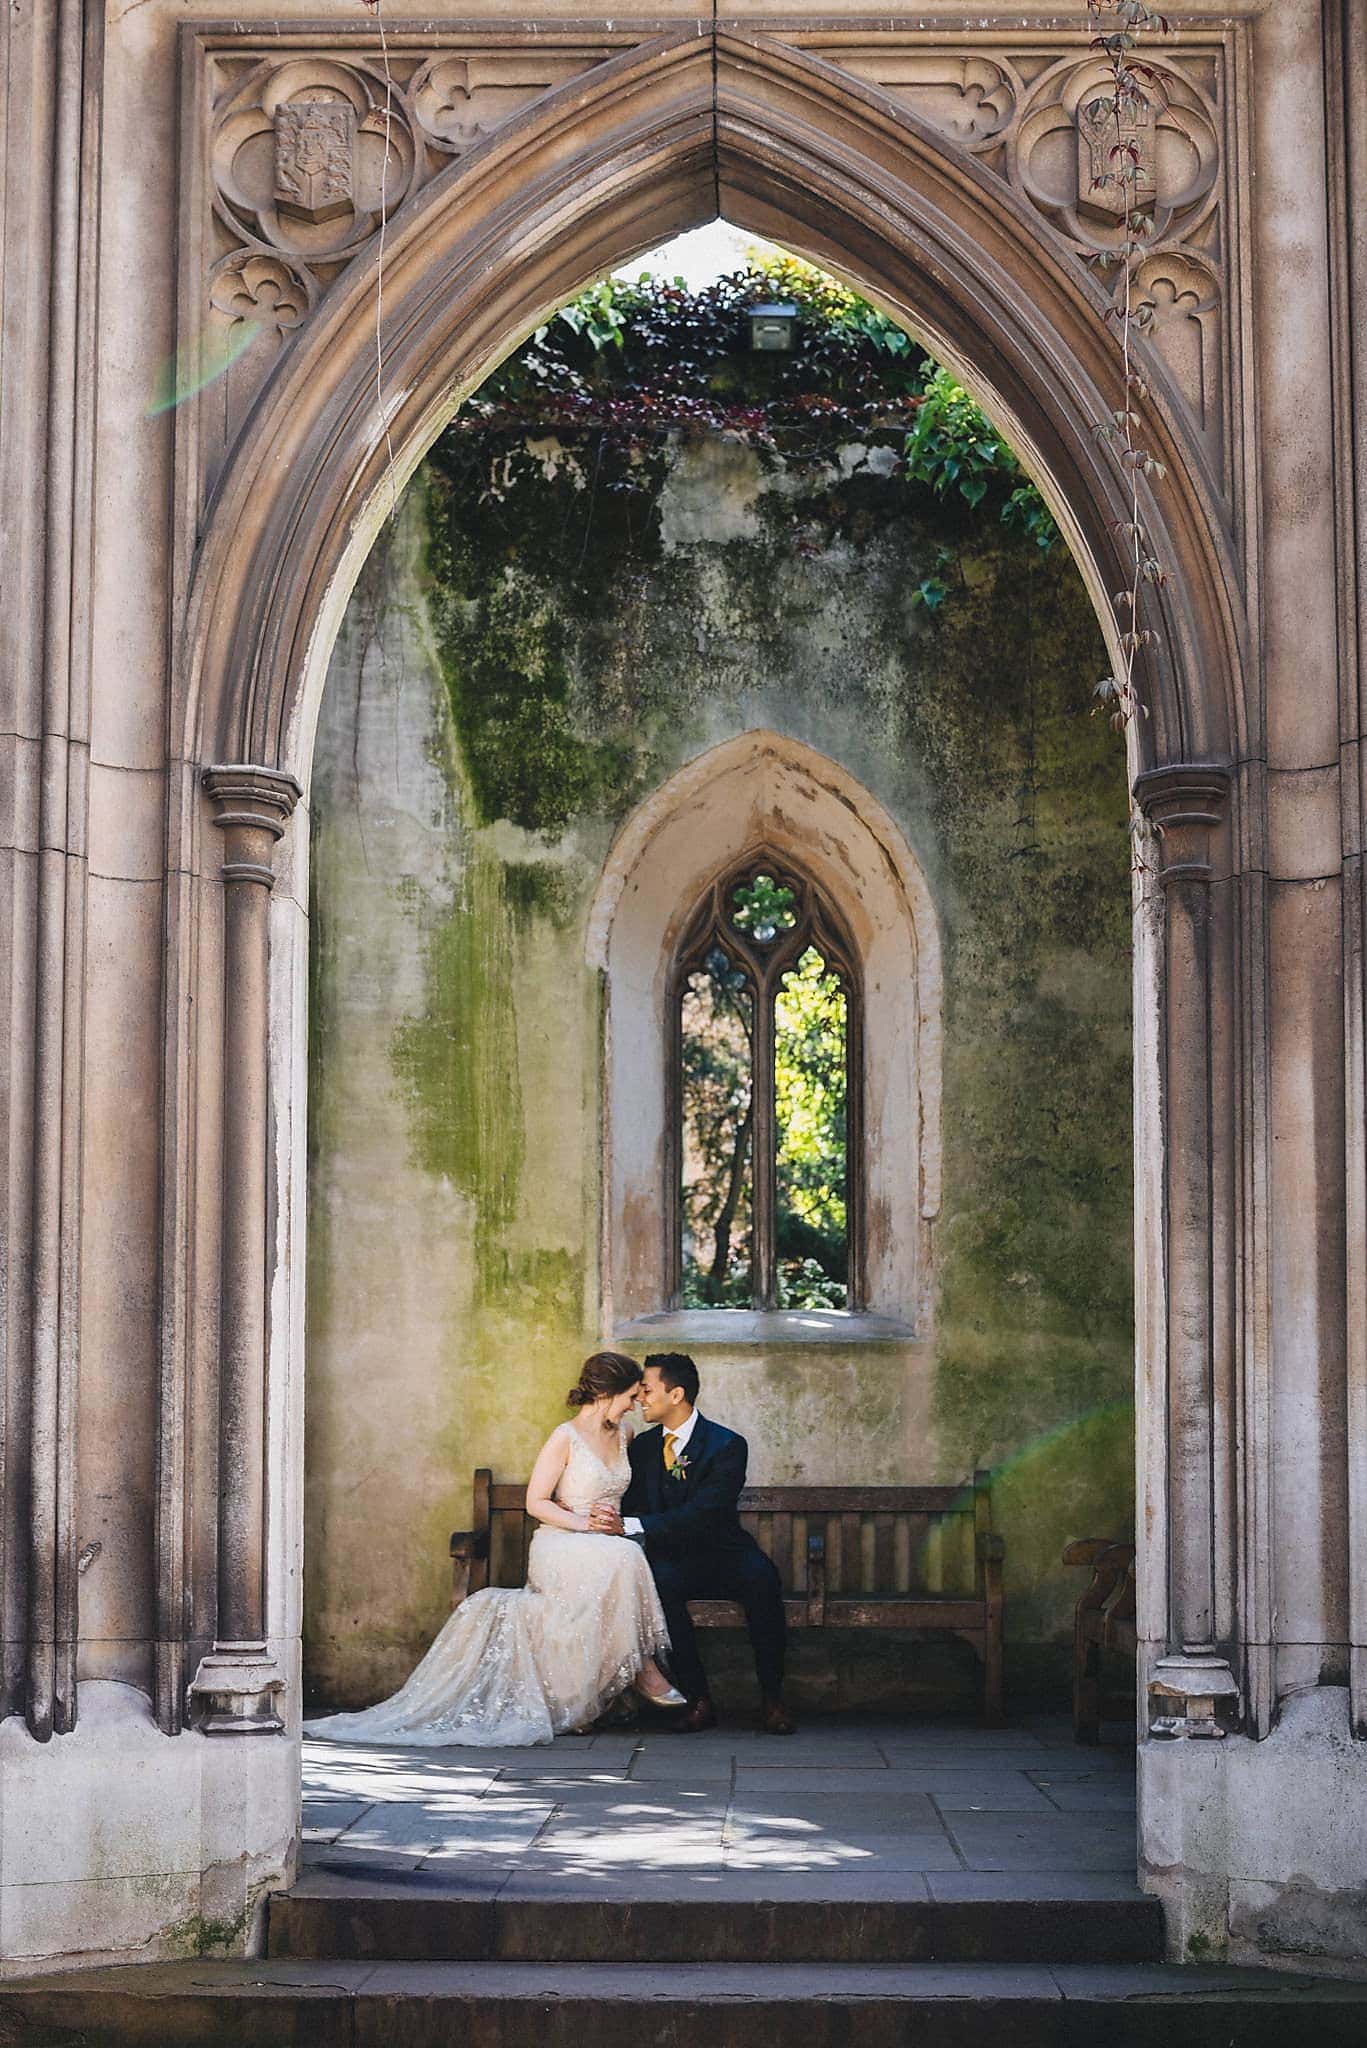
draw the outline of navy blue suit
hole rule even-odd
[[[682,1456],[682,1469],[665,1470],[663,1430],[655,1427],[636,1436],[629,1447],[632,1478],[620,1507],[623,1515],[640,1518],[644,1545],[670,1631],[674,1681],[691,1701],[707,1695],[708,1688],[687,1603],[694,1598],[735,1601],[744,1609],[762,1695],[778,1699],[782,1691],[786,1625],[781,1582],[775,1566],[739,1521],[738,1500],[746,1478],[747,1448],[744,1438],[698,1414]]]

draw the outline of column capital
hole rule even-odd
[[[269,830],[274,838],[280,838],[303,790],[294,776],[285,771],[254,764],[226,764],[207,767],[202,773],[202,784],[215,806],[215,824],[226,830],[237,825]]]
[[[254,764],[226,764],[205,768],[201,782],[214,807],[214,822],[227,836],[226,858],[222,870],[223,880],[253,882],[269,889],[273,883],[272,852],[302,794],[300,783],[288,772]]]
[[[1231,769],[1224,762],[1172,763],[1140,773],[1133,785],[1133,797],[1156,834],[1159,854],[1159,877],[1164,886],[1179,880],[1208,880],[1211,874],[1212,839],[1225,818],[1232,779]]]

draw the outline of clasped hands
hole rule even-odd
[[[623,1519],[617,1507],[611,1504],[600,1502],[593,1505],[588,1512],[588,1532],[621,1536],[625,1533]]]

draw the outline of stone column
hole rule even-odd
[[[237,765],[209,768],[203,777],[223,839],[223,1115],[220,1290],[217,1617],[214,1648],[202,1661],[190,1689],[195,1721],[205,1734],[278,1732],[283,1726],[274,1704],[284,1681],[267,1647],[265,1581],[266,1391],[270,1265],[268,1024],[269,1020],[269,921],[275,847],[302,792],[292,776],[266,767]]]
[[[1168,1490],[1167,1648],[1150,1679],[1149,1733],[1162,1736],[1222,1736],[1239,1710],[1239,1688],[1227,1658],[1215,1649],[1215,1615],[1231,1605],[1216,1584],[1214,1146],[1212,1071],[1212,853],[1229,794],[1230,772],[1219,764],[1177,764],[1143,773],[1135,783],[1135,797],[1154,831],[1165,912],[1161,1020],[1166,1149],[1164,1161]]]

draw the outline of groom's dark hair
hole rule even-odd
[[[644,1369],[657,1368],[663,1385],[682,1393],[691,1406],[696,1406],[700,1382],[698,1369],[690,1356],[680,1353],[647,1354],[644,1361]]]

